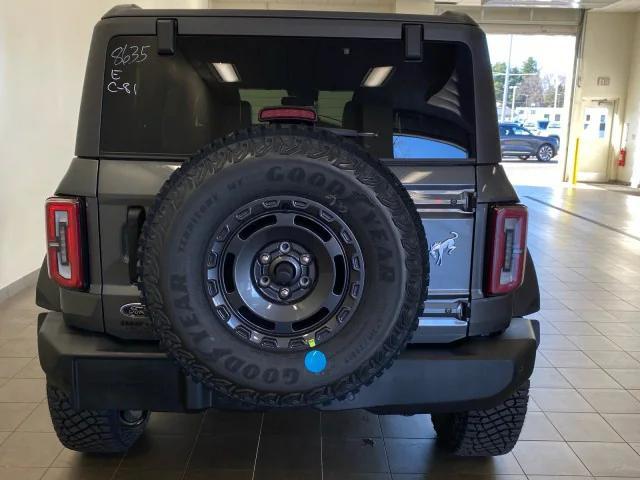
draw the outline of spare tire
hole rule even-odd
[[[163,347],[194,380],[234,399],[256,406],[305,406],[347,397],[382,373],[405,346],[417,324],[426,294],[428,270],[426,241],[421,221],[406,191],[391,171],[354,143],[319,129],[289,125],[258,127],[232,135],[203,149],[177,169],[162,187],[144,225],[141,241],[140,287],[146,307]]]

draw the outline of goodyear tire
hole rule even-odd
[[[438,437],[439,444],[447,451],[459,456],[496,456],[503,455],[511,451],[514,447],[522,430],[527,410],[529,389],[529,381],[527,381],[508,398],[494,408],[464,412],[439,414],[433,414],[431,418]]]
[[[327,132],[304,127],[279,125],[240,132],[204,149],[176,170],[160,191],[144,225],[141,241],[140,286],[144,301],[162,345],[193,379],[231,398],[256,406],[305,406],[347,397],[382,373],[405,346],[415,328],[426,293],[428,270],[426,241],[420,220],[406,191],[391,172],[356,145]]]
[[[54,429],[60,442],[69,449],[85,453],[92,453],[109,454],[125,452],[134,445],[144,431],[149,419],[150,412],[146,411],[94,410],[79,410],[74,408],[66,393],[53,386],[47,384],[47,401]]]

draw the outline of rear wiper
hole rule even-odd
[[[339,136],[350,137],[376,137],[379,135],[374,132],[360,132],[356,130],[340,128],[324,127],[317,127],[322,128],[334,134]]]

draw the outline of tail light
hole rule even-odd
[[[83,233],[81,219],[82,204],[79,198],[63,198],[53,197],[46,200],[46,225],[48,266],[49,276],[62,287],[78,289],[85,286],[85,271],[83,255]]]
[[[509,205],[507,206],[494,206],[490,212],[489,267],[486,284],[487,294],[492,295],[506,294],[518,288],[522,283],[524,276],[524,269],[526,254],[526,245],[528,214],[525,205]]]

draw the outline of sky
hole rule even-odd
[[[557,35],[514,35],[512,49],[512,66],[520,66],[530,55],[536,59],[544,75],[562,75],[569,78],[573,69],[575,42],[575,37],[571,36]],[[509,35],[488,34],[488,41],[489,49],[492,64],[501,61],[506,63],[509,52]]]

